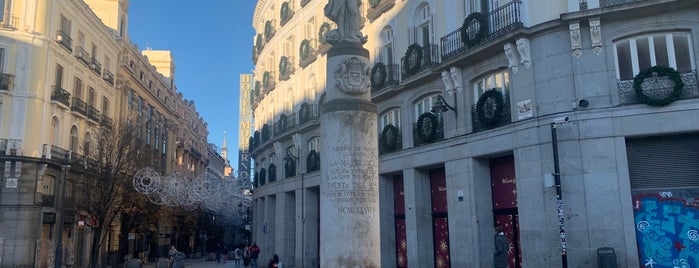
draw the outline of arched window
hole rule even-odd
[[[486,91],[492,89],[497,89],[505,96],[509,95],[509,73],[506,69],[504,70],[496,71],[483,76],[479,79],[474,82],[474,103],[477,102],[481,95]]]
[[[388,125],[392,125],[400,129],[401,127],[401,109],[399,108],[393,108],[381,114],[380,118],[379,119],[379,132],[380,132]]]
[[[390,66],[394,64],[393,40],[393,30],[390,26],[386,26],[381,32],[380,36],[381,38],[381,49],[379,53],[379,61],[383,63],[390,69]]]
[[[437,99],[437,94],[432,94],[434,95],[427,96],[421,99],[417,102],[416,102],[414,106],[415,114],[415,119],[417,120],[421,114],[428,112],[431,112],[432,108],[434,104]]]
[[[619,41],[615,43],[614,50],[616,56],[617,78],[621,80],[630,80],[641,71],[657,65],[665,67],[670,67],[679,72],[689,72],[695,69],[693,65],[694,61],[692,52],[691,39],[687,33],[658,33],[649,35],[639,36]]]
[[[314,137],[310,139],[309,138],[307,145],[308,145],[307,148],[308,152],[314,150],[318,153],[320,153],[320,137]]]
[[[432,35],[434,34],[432,22],[432,17],[431,10],[429,4],[425,3],[418,8],[414,16],[414,27],[411,32],[412,34],[411,43],[416,43],[424,47],[429,45],[433,43],[434,38]]]
[[[76,126],[72,126],[70,133],[69,147],[70,151],[75,152],[79,151],[78,150],[78,140],[79,142],[78,134],[78,130]]]

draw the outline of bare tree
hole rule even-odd
[[[88,168],[93,171],[87,173],[78,186],[77,204],[80,209],[88,213],[93,220],[92,226],[93,232],[90,254],[90,267],[98,267],[100,250],[103,246],[111,226],[117,222],[127,208],[131,208],[146,203],[133,202],[132,180],[133,176],[139,169],[155,165],[154,149],[147,146],[141,141],[139,131],[143,131],[135,123],[127,119],[121,119],[117,126],[103,128],[93,137],[92,141],[86,141],[85,150],[89,165],[94,165]]]

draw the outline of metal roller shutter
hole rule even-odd
[[[631,189],[673,188],[678,187],[699,186],[699,133],[646,137],[627,138],[626,143]]]

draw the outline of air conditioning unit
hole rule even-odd
[[[61,35],[57,35],[56,38],[57,41],[60,42],[63,40],[63,36]]]

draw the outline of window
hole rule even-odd
[[[129,90],[128,93],[128,108],[129,110],[133,110],[134,91],[133,90]]]
[[[83,84],[82,80],[76,77],[75,79],[73,95],[77,98],[80,99],[82,99],[82,92]]]
[[[432,26],[432,16],[430,12],[430,6],[427,4],[423,4],[418,10],[415,19],[415,25],[417,25],[413,30],[413,34],[412,38],[411,43],[417,43],[423,47],[432,43],[434,43],[430,41],[433,39],[431,30]]]
[[[89,106],[91,107],[95,107],[95,101],[96,93],[93,87],[88,87],[88,97],[87,101]]]
[[[320,153],[320,138],[318,137],[314,137],[310,139],[307,144],[308,152],[314,150],[318,153]]]
[[[96,59],[97,57],[97,46],[94,44],[92,44],[91,49],[91,54],[93,59]]]
[[[437,99],[437,95],[439,94],[435,94],[430,96],[429,96],[422,99],[418,102],[415,105],[415,119],[419,118],[420,115],[427,112],[431,112],[432,107],[436,101]]]
[[[151,143],[152,120],[153,114],[153,106],[149,104],[148,108],[146,122],[146,133],[147,131],[146,140],[146,144],[150,145]]]
[[[55,86],[62,89],[63,73],[63,67],[59,64],[56,65],[55,80]]]
[[[91,138],[91,134],[88,132],[86,132],[84,139],[84,144],[83,151],[85,156],[90,156],[91,154],[90,150],[91,146],[90,146],[92,141]]]
[[[288,115],[293,112],[294,99],[294,93],[293,88],[289,88],[287,91],[287,95],[285,103],[284,112]]]
[[[109,101],[107,97],[103,96],[102,101],[102,112],[105,116],[106,115],[108,114],[109,106]]]
[[[385,64],[390,71],[390,66],[394,64],[393,41],[393,31],[390,26],[383,29],[380,34],[381,38],[382,47],[379,53],[379,61]]]
[[[465,17],[475,12],[481,12],[481,1],[477,0],[464,0],[464,17]]]
[[[85,48],[85,34],[83,32],[79,31],[78,30],[77,46],[82,47],[80,48]]]
[[[304,38],[310,40],[314,40],[315,34],[316,36],[317,31],[315,27],[315,18],[313,17],[306,22],[304,29]],[[314,45],[312,42],[311,45]]]
[[[474,81],[474,103],[477,102],[481,95],[486,91],[492,89],[497,89],[504,95],[509,95],[509,74],[507,70],[503,70],[501,71],[495,72],[485,76],[478,80]]]
[[[400,125],[401,119],[401,109],[399,108],[395,108],[383,113],[380,117],[379,122],[379,132],[380,132],[388,125],[392,125],[400,129],[401,123]]]
[[[617,78],[621,80],[629,80],[634,78],[639,72],[656,65],[673,68],[679,72],[691,72],[694,68],[694,60],[691,51],[691,39],[687,33],[674,32],[676,33],[670,33],[654,34],[636,37],[620,41],[615,43],[616,66],[617,70]]]
[[[60,23],[60,30],[64,32],[66,35],[70,36],[71,32],[71,20],[62,15],[61,14]]]
[[[70,151],[75,152],[79,151],[78,150],[78,130],[76,126],[73,126],[71,129],[70,134],[69,147]]]

